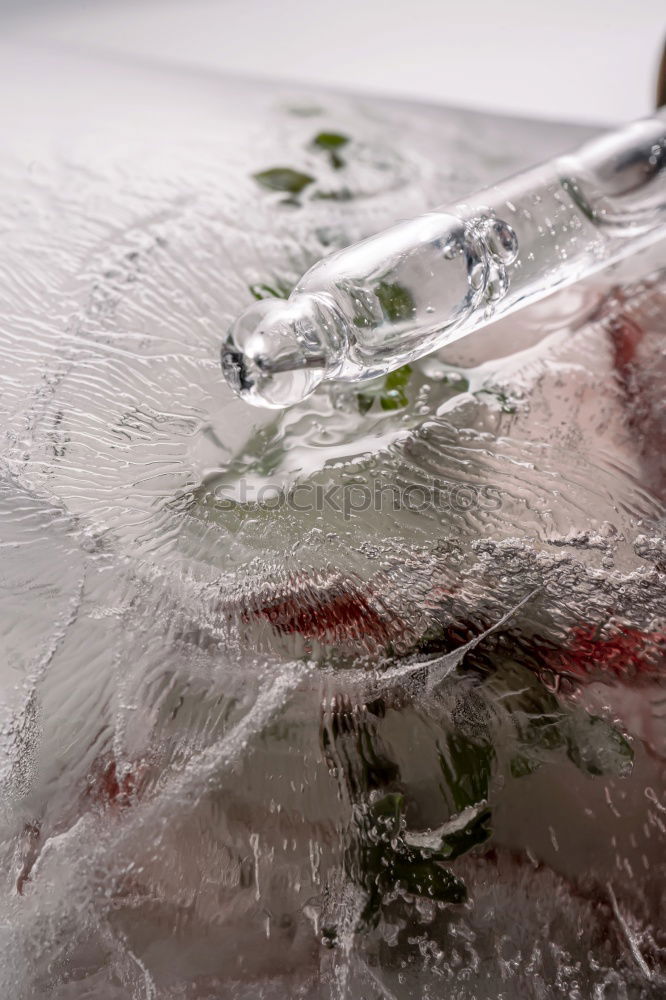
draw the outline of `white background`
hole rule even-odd
[[[3,38],[16,33],[51,38],[87,48],[99,47],[211,68],[322,83],[492,109],[583,121],[613,122],[645,114],[653,105],[657,67],[666,33],[666,0],[397,0],[137,0],[0,0]]]

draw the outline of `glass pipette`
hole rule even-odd
[[[301,402],[324,380],[359,382],[372,379],[447,345],[489,322],[604,267],[666,236],[666,109],[655,114],[591,141],[574,152],[525,171],[462,202],[399,224],[323,259],[308,270],[287,300],[273,299],[255,303],[233,324],[222,350],[222,367],[228,383],[245,401],[275,409]]]

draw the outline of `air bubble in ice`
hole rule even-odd
[[[516,260],[518,253],[518,240],[515,232],[506,222],[494,218],[486,223],[483,230],[483,237],[490,254],[498,261],[504,264],[511,264]]]

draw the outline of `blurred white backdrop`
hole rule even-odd
[[[645,114],[653,105],[657,67],[666,32],[665,0],[503,0],[328,0],[89,0],[0,0],[4,15],[3,34],[31,35],[87,47],[98,47],[221,70],[325,84],[546,117],[609,123]]]

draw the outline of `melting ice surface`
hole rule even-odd
[[[211,78],[103,64],[3,52],[3,101],[1,312],[0,636],[2,640],[0,986],[13,999],[374,998],[652,1000],[664,993],[665,667],[666,604],[664,350],[665,283],[658,256],[566,296],[370,387],[326,390],[285,414],[261,414],[230,398],[216,359],[226,325],[254,296],[281,294],[324,252],[504,174],[579,140],[580,130],[391,103],[288,92]],[[387,288],[387,304],[401,309],[399,290]],[[94,79],[94,111],[85,101]]]

